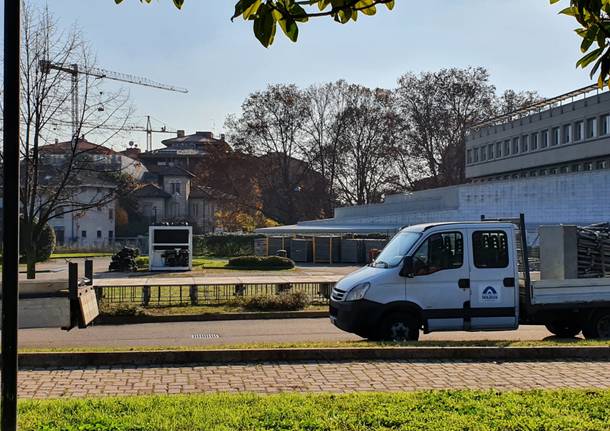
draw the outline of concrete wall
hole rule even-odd
[[[336,218],[316,221],[301,222],[298,226],[369,225],[392,225],[398,228],[402,226],[430,222],[479,220],[481,215],[491,218],[515,218],[521,213],[525,213],[527,222],[533,232],[539,225],[560,223],[582,225],[606,221],[610,221],[610,192],[610,169],[588,172],[504,181],[478,183],[418,192],[408,195],[399,195],[388,197],[387,203],[344,208],[338,209]],[[433,209],[422,209],[432,201],[439,205]]]

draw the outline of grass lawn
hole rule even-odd
[[[212,305],[206,306],[186,306],[164,307],[140,307],[139,310],[145,315],[155,316],[176,315],[197,315],[206,314],[229,313],[245,313],[244,309],[237,304],[225,304],[216,306]],[[303,311],[328,311],[328,305],[313,305],[306,307]],[[107,307],[104,311],[108,314],[112,314],[112,307]]]
[[[436,347],[471,347],[475,348],[488,347],[610,347],[610,340],[594,340],[574,339],[570,340],[552,339],[553,340],[530,341],[489,340],[485,341],[425,341],[400,343],[365,341],[331,341],[309,342],[277,343],[222,344],[204,344],[196,346],[146,346],[124,347],[63,347],[41,348],[20,348],[19,353],[52,352],[101,352],[134,351],[138,352],[171,350],[186,351],[230,349],[278,349],[301,348],[363,348],[380,347],[384,348],[407,347],[423,348]]]
[[[219,268],[225,268],[228,263],[228,259],[218,259],[199,257],[193,257],[193,267],[202,267],[206,269]]]
[[[393,394],[308,395],[290,394],[263,396],[249,394],[231,395],[205,395],[26,401],[19,403],[19,429],[24,431],[155,431],[230,430],[427,430],[459,431],[472,430],[538,430],[610,430],[610,391],[592,391],[560,390],[498,393],[494,391],[433,391]]]

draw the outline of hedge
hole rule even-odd
[[[240,301],[239,304],[244,310],[249,311],[294,311],[303,310],[308,304],[308,298],[306,293],[299,290],[298,292],[284,293],[272,296],[257,296],[245,298]]]
[[[242,256],[229,259],[228,266],[231,267],[241,268],[280,269],[291,269],[295,267],[295,263],[290,258],[275,256]]]
[[[263,237],[260,235],[213,234],[215,235],[197,235],[193,237],[193,243],[194,255],[201,256],[227,257],[232,256],[245,256],[254,254],[254,239]]]

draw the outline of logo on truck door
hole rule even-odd
[[[481,302],[485,303],[494,302],[500,302],[500,294],[498,290],[492,286],[486,286],[481,292]]]

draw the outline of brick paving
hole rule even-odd
[[[264,394],[282,392],[336,392],[374,391],[378,392],[432,389],[458,389],[462,388],[512,390],[546,388],[610,388],[610,362],[507,362],[503,363],[440,361],[422,362],[408,361],[329,362],[275,363],[162,367],[109,367],[52,369],[23,369],[19,375],[19,396],[28,398],[87,397],[127,395],[232,392],[251,392]]]

